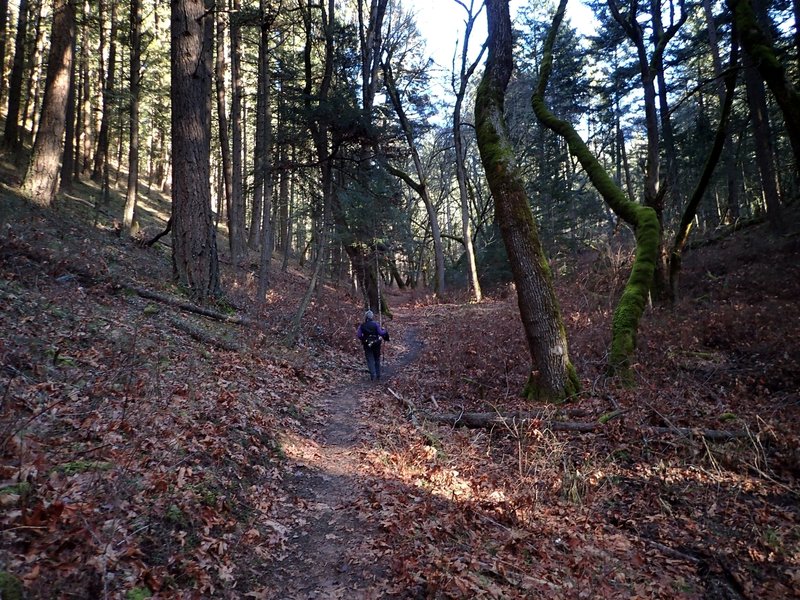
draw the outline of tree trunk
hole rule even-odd
[[[768,219],[773,230],[779,230],[781,226],[780,218],[781,210],[777,174],[775,169],[774,156],[766,97],[764,85],[754,67],[746,64],[743,70],[743,75],[746,88],[748,105],[750,112],[756,163],[758,167]],[[745,63],[749,62],[753,59],[745,51]]]
[[[694,191],[687,204],[677,231],[670,257],[670,292],[671,302],[676,300],[678,293],[678,286],[682,260],[682,254],[684,247],[697,213],[697,208],[704,194],[723,149],[725,142],[729,138],[727,126],[732,109],[737,76],[738,43],[734,34],[732,38],[732,46],[730,56],[730,66],[724,82],[725,94],[721,108],[720,119],[712,148],[710,152],[700,178]]]
[[[28,64],[26,70],[30,82],[25,99],[25,106],[22,117],[24,128],[30,121],[30,133],[32,138],[36,136],[42,73],[44,68],[46,48],[44,44],[43,9],[44,0],[34,0],[31,9],[31,14],[35,14],[34,36],[33,51],[28,53]]]
[[[495,210],[516,283],[519,307],[528,345],[535,369],[526,386],[526,395],[532,398],[553,401],[564,401],[579,391],[579,380],[568,354],[566,334],[552,284],[552,276],[538,236],[538,230],[514,162],[513,148],[509,139],[504,114],[505,93],[513,66],[511,22],[507,0],[489,0],[487,4],[488,42],[489,51],[485,71],[476,95],[475,118],[478,146],[489,186],[495,201]]]
[[[63,144],[68,96],[71,85],[71,78],[73,54],[73,40],[75,33],[75,9],[69,0],[56,0],[54,10],[44,98],[39,128],[34,144],[30,163],[22,183],[21,191],[35,203],[42,206],[50,206],[55,197],[58,184],[59,169],[64,147]]]
[[[795,170],[800,169],[800,94],[794,87],[784,66],[779,60],[772,41],[769,36],[769,16],[763,1],[755,0],[755,6],[748,0],[728,0],[729,5],[735,16],[737,29],[744,49],[754,63],[760,74],[772,92],[783,115],[787,132],[795,159]]]
[[[270,286],[270,269],[273,246],[271,217],[272,211],[272,127],[269,28],[267,21],[267,0],[261,0],[261,42],[259,46],[259,83],[258,112],[264,116],[258,121],[263,121],[263,130],[257,131],[257,136],[263,137],[263,145],[262,152],[263,156],[260,177],[260,185],[262,189],[263,205],[261,231],[262,235],[260,256],[259,275],[259,281],[257,293],[257,302],[263,304],[266,300],[267,291]]]
[[[8,107],[4,130],[3,147],[13,155],[18,155],[22,146],[20,131],[20,113],[22,93],[22,83],[25,60],[28,8],[28,0],[20,0],[17,29],[15,40],[15,48],[8,93]]]
[[[77,59],[75,59],[76,43],[76,35],[73,35],[72,44],[72,55],[69,92],[67,100],[65,125],[63,157],[60,172],[60,189],[63,191],[71,191],[72,189],[75,158],[74,151],[75,145],[76,87],[77,89],[76,72]]]
[[[688,18],[688,12],[680,2],[676,21],[675,7],[671,5],[669,26],[664,30],[660,16],[663,8],[661,0],[651,0],[651,18],[658,13],[653,23],[653,48],[651,56],[648,58],[643,26],[638,20],[639,15],[636,3],[632,3],[630,11],[623,15],[620,11],[616,0],[608,0],[609,9],[614,19],[626,33],[636,51],[645,108],[645,122],[647,138],[647,146],[644,188],[644,203],[655,211],[659,225],[658,250],[653,282],[651,287],[656,296],[663,297],[668,293],[668,259],[663,237],[665,194],[668,189],[660,187],[660,154],[661,142],[657,104],[657,95],[655,83],[663,69],[663,56],[668,44]]]
[[[96,182],[101,182],[107,187],[108,173],[109,134],[113,105],[113,96],[115,84],[116,62],[116,39],[117,35],[116,8],[116,2],[111,1],[111,28],[108,43],[108,66],[105,70],[102,57],[104,51],[105,43],[103,34],[105,30],[102,24],[103,9],[101,4],[100,12],[101,16],[100,54],[100,80],[103,84],[102,105],[102,114],[91,179]]]
[[[7,40],[6,36],[8,16],[8,0],[0,0],[0,106],[2,106],[6,91],[5,65]]]
[[[579,161],[595,187],[612,210],[634,229],[636,241],[636,255],[630,275],[615,311],[612,322],[612,340],[609,355],[609,373],[619,375],[625,382],[632,382],[631,362],[635,351],[639,322],[645,308],[657,260],[661,228],[655,210],[649,206],[642,206],[630,199],[613,181],[571,124],[556,117],[545,105],[544,97],[553,61],[552,50],[557,30],[563,18],[567,0],[561,0],[545,44],[538,85],[532,97],[532,107],[539,121],[566,140],[572,153]]]
[[[227,68],[225,46],[225,13],[221,11],[216,11],[216,75],[215,79],[217,99],[217,109],[219,136],[219,141],[221,152],[223,189],[224,201],[226,209],[229,239],[229,248],[233,254],[231,231],[237,226],[231,220],[233,194],[232,189],[233,167],[232,167],[225,83],[226,72]]]
[[[238,20],[241,14],[241,0],[232,0],[233,11],[230,23],[231,89],[232,102],[231,107],[232,169],[231,192],[231,205],[229,213],[229,236],[231,256],[234,264],[240,264],[246,256],[245,203],[243,187],[244,168],[242,163],[243,157],[243,126],[242,109],[243,87],[240,55],[242,46],[241,35],[241,25]]]
[[[176,280],[187,288],[192,299],[202,302],[220,293],[219,269],[215,236],[211,212],[210,169],[211,59],[213,16],[203,0],[173,0],[171,24],[171,71],[173,178],[172,200],[173,206],[172,246],[173,272]]]
[[[83,27],[83,35],[81,56],[82,90],[82,145],[81,160],[79,165],[77,165],[80,176],[89,172],[92,153],[94,130],[93,94],[91,92],[89,41],[88,24],[84,22]]]
[[[132,235],[135,231],[135,215],[138,199],[139,159],[139,138],[141,59],[141,31],[142,21],[141,0],[131,0],[130,27],[130,108],[128,177],[126,197],[123,219],[123,229],[126,235]]]
[[[480,303],[482,299],[482,292],[478,276],[477,265],[473,244],[470,219],[469,198],[467,189],[465,161],[466,153],[462,131],[461,109],[469,80],[480,61],[486,48],[484,43],[475,61],[468,65],[469,42],[476,17],[472,12],[472,2],[469,7],[463,5],[467,13],[464,37],[462,44],[460,71],[453,115],[453,132],[454,148],[456,159],[456,175],[458,183],[461,208],[462,231],[463,243],[467,260],[469,275],[475,301]]]
[[[739,197],[739,189],[736,168],[736,156],[731,143],[732,141],[730,131],[726,129],[726,138],[723,145],[723,159],[725,167],[727,190],[727,200],[726,213],[722,222],[729,224],[735,222],[740,216]],[[726,97],[725,84],[722,80],[723,74],[717,33],[712,9],[711,0],[703,0],[703,6],[711,51],[715,77],[718,81],[717,88],[717,95],[721,107],[725,104]]]

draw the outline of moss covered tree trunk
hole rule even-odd
[[[561,0],[545,43],[538,85],[532,97],[532,107],[539,121],[567,141],[570,151],[579,161],[595,187],[615,214],[631,226],[634,230],[636,242],[636,255],[630,275],[614,313],[612,324],[612,339],[609,357],[609,371],[629,381],[632,374],[630,368],[635,349],[638,328],[652,282],[659,250],[660,226],[655,210],[651,207],[639,205],[628,199],[626,195],[614,182],[570,123],[556,117],[545,104],[544,97],[553,63],[552,51],[557,31],[563,18],[567,0]]]
[[[518,174],[504,116],[504,99],[513,66],[511,24],[507,0],[488,0],[487,5],[489,48],[485,71],[477,92],[475,114],[478,146],[489,186],[494,199],[496,215],[512,269],[517,290],[519,308],[534,367],[526,389],[526,395],[533,399],[556,401],[567,399],[579,390],[579,382],[574,368],[569,359],[566,335],[552,283],[552,276],[540,242],[538,232],[521,179]]]

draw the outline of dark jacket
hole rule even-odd
[[[357,338],[366,346],[370,340],[376,340],[380,344],[381,338],[389,342],[389,334],[387,330],[381,327],[378,323],[373,320],[367,320],[359,325],[357,332]]]

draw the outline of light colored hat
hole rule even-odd
[[[369,310],[367,310],[365,314],[365,318],[368,320],[372,320],[374,319],[374,315],[373,311]]]

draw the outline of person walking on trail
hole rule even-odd
[[[383,340],[389,341],[389,332],[374,320],[374,313],[369,309],[365,314],[365,321],[359,325],[357,332],[357,337],[362,343],[364,350],[371,381],[381,380],[381,345]]]

